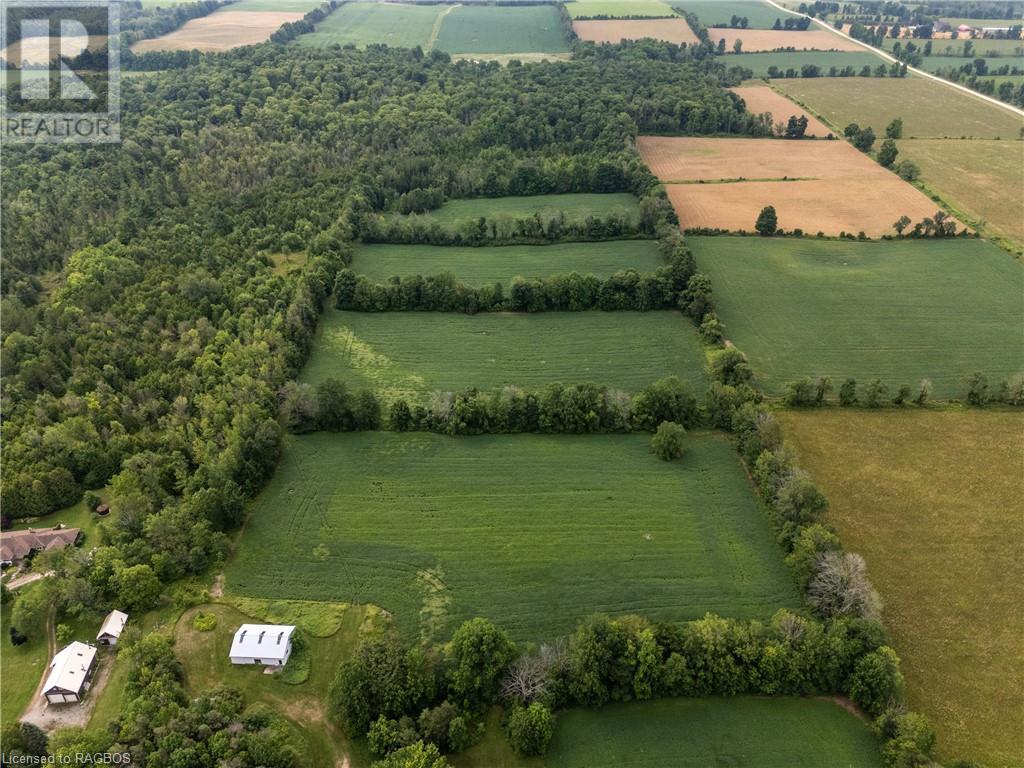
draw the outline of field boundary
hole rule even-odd
[[[446,16],[460,6],[458,3],[446,6],[444,10],[439,13],[435,20],[429,38],[423,50],[428,53],[432,51],[437,42]]]

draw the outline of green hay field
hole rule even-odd
[[[833,410],[822,412],[779,412],[786,440],[831,501],[827,519],[838,528],[846,549],[864,555],[872,580],[885,600],[885,620],[901,658],[909,708],[929,715],[938,732],[938,758],[945,766],[960,758],[988,766],[1024,766],[1024,648],[1024,518],[1019,511],[1024,492],[1024,413],[1003,411],[961,411],[888,413]]]
[[[511,218],[525,218],[538,214],[545,215],[562,211],[568,221],[583,221],[589,216],[604,217],[614,213],[633,218],[639,215],[639,203],[637,198],[628,193],[574,193],[512,197],[457,199],[446,202],[438,209],[417,215],[425,219],[434,220],[445,226],[453,226],[468,221],[474,221],[482,217],[494,218],[503,216]]]
[[[478,285],[501,282],[507,288],[515,276],[538,278],[574,272],[606,277],[620,270],[633,268],[641,272],[652,272],[664,263],[654,240],[627,240],[586,243],[561,243],[539,246],[467,247],[449,247],[422,245],[367,245],[358,248],[351,269],[381,283],[393,276],[433,275],[449,271],[466,284]]]
[[[672,4],[675,8],[695,14],[703,25],[708,27],[719,25],[729,26],[732,16],[747,17],[749,29],[771,29],[778,18],[784,23],[787,18],[795,18],[794,15],[778,9],[757,0],[673,0]]]
[[[803,65],[815,65],[822,69],[823,75],[827,75],[830,68],[834,66],[841,70],[848,66],[853,66],[858,72],[867,64],[873,69],[885,61],[870,52],[818,51],[798,51],[796,52],[779,52],[728,54],[719,60],[728,67],[737,66],[752,70],[754,77],[768,77],[769,68],[773,66],[784,72],[791,67],[799,72]],[[844,82],[856,79],[878,82],[877,78],[833,77],[822,76],[817,78],[800,78],[801,82],[821,82],[825,84]]]
[[[768,617],[779,607],[798,607],[801,602],[732,445],[717,434],[690,434],[683,459],[665,463],[651,454],[649,435],[573,436],[512,435],[451,438],[437,435],[376,432],[342,435],[318,433],[288,440],[281,466],[255,503],[235,558],[227,565],[227,587],[234,593],[274,598],[312,598],[376,604],[391,613],[402,630],[442,641],[461,622],[476,615],[489,617],[519,639],[539,640],[570,632],[578,620],[594,613],[639,613],[654,620],[693,619],[711,611],[734,617]]]
[[[931,378],[937,398],[964,397],[967,379],[976,370],[997,381],[1024,370],[1024,269],[1010,255],[981,240],[911,241],[864,243],[786,238],[697,237],[688,239],[701,270],[710,275],[727,336],[748,356],[759,380],[770,393],[781,393],[786,383],[803,376],[829,375],[837,385],[850,376],[862,384],[880,377],[893,393],[901,383],[916,386],[922,378]]]
[[[574,0],[566,3],[566,7],[572,18],[587,18],[596,16],[617,17],[670,17],[676,15],[669,4],[660,0]]]
[[[415,402],[425,402],[432,391],[457,391],[473,386],[488,390],[510,384],[533,390],[555,381],[566,383],[595,382],[635,392],[657,379],[675,374],[689,381],[698,394],[708,386],[704,355],[693,324],[677,312],[552,312],[533,314],[485,313],[474,316],[434,312],[390,312],[377,314],[329,310],[321,320],[312,354],[301,379],[314,383],[333,376],[355,387],[372,387],[387,403],[400,396]]]
[[[547,768],[615,768],[641,765],[645,768],[841,768],[880,768],[883,764],[876,741],[868,725],[832,702],[814,699],[737,697],[728,699],[675,699],[609,705],[598,710],[572,709],[560,714],[546,762]]]
[[[884,129],[895,116],[904,120],[903,137],[908,138],[943,137],[958,138],[963,137],[1012,139],[1017,137],[1024,122],[1010,111],[933,81],[921,78],[852,78],[777,79],[772,82],[774,86],[806,106],[840,129],[851,123],[873,127],[877,135],[884,136]]]
[[[1024,218],[1019,190],[1024,189],[1024,142],[987,140],[907,140],[898,141],[900,158],[913,160],[920,166],[922,182],[949,204],[976,220],[981,220],[983,230],[1010,238],[1019,250],[1024,249]]]
[[[569,52],[569,47],[563,33],[561,18],[555,6],[550,5],[520,7],[472,6],[457,6],[443,17],[435,48],[454,54],[468,53],[493,54],[528,53],[554,53]]]
[[[366,3],[352,3],[343,5],[330,14],[312,33],[300,35],[295,44],[314,47],[325,47],[335,44],[341,45],[352,44],[361,47],[371,44],[386,44],[392,47],[428,47],[441,14],[452,6],[436,5],[423,6],[409,5]]]

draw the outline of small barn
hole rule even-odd
[[[292,625],[243,624],[236,630],[230,651],[230,659],[233,664],[251,664],[271,666],[282,666],[286,664],[292,651],[292,636],[296,628]]]
[[[48,703],[55,704],[79,702],[90,686],[96,660],[96,647],[75,640],[55,655],[49,666],[50,671],[42,689],[42,693]]]
[[[117,610],[113,610],[106,616],[96,637],[97,644],[107,646],[115,646],[119,639],[128,619],[128,614]]]

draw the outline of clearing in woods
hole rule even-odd
[[[526,218],[536,214],[545,217],[562,211],[567,221],[581,222],[590,217],[606,217],[615,213],[634,221],[639,215],[639,203],[636,197],[628,193],[572,193],[562,194],[489,198],[455,199],[447,202],[437,209],[416,215],[426,220],[433,220],[445,226],[453,226],[484,217],[491,219],[503,217],[514,218]]]
[[[945,765],[960,757],[995,766],[1024,765],[1024,661],[1024,519],[1019,510],[1024,493],[1024,413],[1005,411],[961,411],[881,413],[859,410],[828,410],[821,412],[778,412],[787,441],[831,501],[827,517],[838,529],[846,549],[864,555],[871,578],[885,600],[885,621],[901,659],[909,708],[927,714],[938,733],[938,757]]]
[[[378,282],[386,282],[391,276],[434,275],[450,272],[463,282],[473,286],[500,282],[507,288],[515,276],[538,278],[575,272],[606,277],[620,270],[633,269],[643,273],[652,272],[665,263],[658,250],[656,240],[625,240],[584,243],[559,243],[541,246],[451,247],[424,245],[366,245],[358,247],[351,266],[354,271]]]
[[[771,78],[770,70],[773,66],[779,71],[774,77],[799,77],[804,66],[816,66],[821,76],[806,78],[810,80],[822,80],[827,83],[837,82],[837,78],[828,77],[832,68],[836,69],[836,74],[848,67],[852,67],[855,72],[860,72],[864,66],[868,66],[873,70],[880,64],[888,64],[885,60],[862,49],[861,52],[849,51],[806,51],[747,53],[721,60],[732,66],[738,66],[751,71],[753,77]],[[855,79],[845,76],[842,80]],[[873,81],[881,80],[877,78],[869,78]]]
[[[970,216],[982,220],[984,232],[1007,236],[1014,241],[1019,252],[1024,246],[1024,220],[1020,190],[1024,189],[1024,142],[988,140],[907,140],[897,141],[901,159],[911,159],[919,165],[923,182],[952,206]]]
[[[883,763],[875,737],[868,725],[832,701],[786,697],[684,698],[609,704],[597,710],[574,708],[559,714],[557,727],[544,763],[550,768],[615,768],[641,765],[645,768],[707,768],[713,766],[736,768],[819,768],[826,766],[849,768],[882,768]]]
[[[453,54],[565,53],[570,50],[564,35],[561,18],[555,5],[539,5],[518,7],[508,6],[473,6],[459,5],[443,16],[435,48]]]
[[[878,136],[884,136],[885,127],[897,116],[903,119],[903,134],[904,138],[959,137],[1017,139],[1024,121],[1012,112],[964,93],[927,79],[914,77],[898,78],[806,78],[773,80],[773,85],[841,130],[850,123],[856,123],[862,127],[872,127]]]
[[[565,6],[572,18],[582,18],[605,17],[611,18],[622,17],[634,17],[668,18],[676,15],[674,11],[669,4],[660,0],[574,0]]]
[[[240,46],[261,43],[284,24],[301,20],[304,14],[300,12],[230,11],[222,9],[206,16],[189,20],[179,28],[161,37],[141,40],[132,45],[132,51],[137,53],[180,50],[223,51]]]
[[[360,47],[372,44],[385,44],[392,47],[427,47],[439,16],[451,10],[452,6],[357,2],[342,5],[324,19],[313,32],[299,36],[295,42],[300,45],[315,47],[325,47],[335,44],[342,45],[353,44]]]
[[[227,565],[227,586],[233,593],[275,598],[316,598],[377,605],[389,612],[404,632],[443,641],[460,622],[475,616],[488,617],[518,640],[538,641],[569,633],[579,620],[598,611],[613,615],[638,613],[656,621],[700,618],[709,610],[725,616],[768,619],[780,607],[798,608],[801,602],[769,525],[730,442],[717,434],[691,433],[683,459],[665,463],[651,453],[649,435],[492,435],[456,438],[426,433],[367,432],[343,434],[318,433],[289,439],[281,465],[255,503],[235,558]]]
[[[758,0],[673,0],[672,6],[682,11],[694,13],[705,27],[720,26],[729,26],[733,16],[748,19],[748,29],[759,29],[770,30],[777,19],[784,23],[787,18],[797,18],[795,14],[788,13]],[[717,31],[709,29],[709,34]]]
[[[487,390],[509,385],[535,390],[553,382],[574,383],[592,382],[636,392],[657,379],[674,374],[689,381],[696,393],[703,393],[708,382],[704,354],[693,323],[676,311],[608,312],[482,313],[474,316],[434,312],[359,313],[330,309],[321,318],[312,354],[301,379],[314,384],[332,376],[354,387],[372,387],[388,404],[400,396],[424,404],[433,391],[460,391],[471,386]]]
[[[932,379],[936,398],[964,397],[968,377],[977,370],[985,373],[994,383],[1024,371],[1024,326],[1018,321],[1024,312],[1024,269],[1013,258],[990,243],[977,239],[892,241],[866,243],[799,238],[749,238],[724,236],[688,238],[701,271],[709,275],[715,288],[717,310],[726,327],[726,336],[748,355],[757,379],[768,392],[780,394],[787,383],[804,376],[830,376],[836,388],[849,376],[862,385],[877,378],[888,385],[890,397],[902,383],[916,388],[922,378]]]
[[[700,42],[684,18],[649,20],[638,19],[604,20],[578,20],[573,22],[573,29],[581,40],[599,43],[617,43],[623,40],[637,40],[647,38],[678,44],[696,45]]]
[[[794,48],[798,50],[833,51],[864,51],[864,47],[853,41],[824,30],[792,31],[783,31],[740,29],[707,29],[711,42],[717,46],[720,39],[725,41],[726,51],[731,53],[736,40],[742,41],[741,51],[746,52],[756,52],[773,51],[784,48]],[[722,60],[729,66],[744,66],[742,58]]]
[[[806,136],[823,138],[834,132],[829,127],[797,105],[768,86],[760,85],[744,85],[728,89],[744,100],[748,113],[756,114],[771,113],[773,122],[785,124],[790,116],[808,117],[808,124],[805,132]]]

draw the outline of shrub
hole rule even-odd
[[[414,744],[420,738],[410,717],[402,717],[401,720],[390,719],[381,714],[373,723],[367,734],[367,743],[370,750],[373,754],[384,756],[388,755],[402,748]]]
[[[418,741],[410,745],[401,748],[391,753],[384,759],[373,763],[371,768],[451,768],[451,764],[443,757],[435,745]]]
[[[903,685],[903,678],[899,668],[900,659],[893,649],[887,646],[883,646],[862,657],[857,663],[849,680],[849,695],[856,704],[869,714],[876,716],[883,712],[902,695]]]
[[[914,161],[908,160],[904,160],[896,165],[896,173],[904,180],[910,182],[917,180],[920,175],[920,168]]]
[[[856,379],[850,378],[843,382],[839,391],[839,401],[841,406],[850,406],[855,405],[858,401],[856,393]]]
[[[966,399],[968,404],[973,406],[980,407],[985,405],[988,400],[988,384],[987,379],[983,374],[976,372],[970,378],[968,382],[968,390]]]
[[[660,424],[651,442],[652,448],[658,457],[666,461],[670,461],[681,457],[684,451],[686,430],[683,426],[674,422],[665,421]]]
[[[753,379],[753,371],[750,366],[745,355],[735,347],[728,347],[714,358],[712,365],[712,372],[716,379],[724,384],[735,386],[748,383]]]
[[[881,613],[881,601],[867,577],[866,563],[860,555],[835,551],[828,551],[821,555],[818,561],[814,577],[807,589],[807,600],[817,613],[825,618],[842,617],[856,617],[877,621]]]
[[[554,718],[548,707],[539,702],[535,702],[526,707],[517,707],[512,713],[509,720],[508,731],[509,740],[513,748],[522,755],[531,756],[543,755],[546,751],[554,730]]]
[[[217,626],[218,620],[216,614],[208,614],[201,612],[197,612],[194,617],[192,623],[195,630],[202,632],[208,632],[213,630]]]
[[[910,713],[889,709],[877,718],[874,724],[876,734],[882,743],[883,758],[889,768],[921,768],[932,764],[932,753],[935,741],[935,734],[926,717],[917,713]]]
[[[57,625],[56,630],[56,638],[58,645],[63,646],[70,642],[73,633],[71,627],[66,624],[62,623]]]
[[[472,709],[492,703],[496,699],[501,681],[507,669],[516,656],[515,646],[506,633],[484,618],[474,618],[461,625],[454,634],[448,652],[448,682],[451,693],[462,700],[467,707]]]

